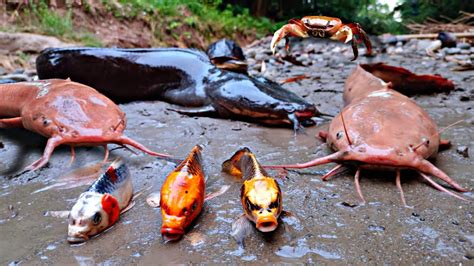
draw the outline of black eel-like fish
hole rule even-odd
[[[185,107],[193,107],[182,111],[182,113],[198,115],[216,116],[224,118],[231,118],[273,125],[292,125],[296,130],[302,122],[307,125],[313,124],[311,118],[319,114],[315,106],[309,103],[302,98],[273,82],[260,78],[253,78],[246,74],[238,73],[218,68],[211,61],[208,56],[199,50],[172,48],[138,49],[94,48],[60,48],[44,50],[37,59],[36,63],[39,79],[56,78],[69,78],[74,81],[89,85],[113,100],[120,103],[141,100],[160,100]],[[221,49],[211,49],[215,54],[239,51],[234,47],[225,51]],[[229,55],[229,59],[239,59],[242,63],[242,57]]]

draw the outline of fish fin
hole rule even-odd
[[[185,107],[177,108],[166,108],[166,110],[172,111],[181,114],[189,116],[204,116],[217,117],[218,113],[216,109],[211,105],[206,106],[194,108],[183,108]]]
[[[107,193],[102,196],[101,203],[102,209],[108,214],[109,220],[109,225],[111,225],[115,223],[118,219],[120,215],[119,203],[118,202],[116,198],[110,194]]]
[[[128,205],[124,209],[120,211],[120,215],[121,215],[132,209],[136,204],[136,201],[132,199]]]
[[[451,146],[451,142],[450,140],[442,139],[441,139],[439,143],[439,151],[441,151],[449,149]]]
[[[8,118],[0,119],[0,128],[23,128],[22,118],[20,117],[16,117],[14,118]]]
[[[244,147],[235,152],[230,159],[226,160],[222,165],[222,172],[224,172],[233,176],[242,177],[242,168],[241,170],[239,166],[238,168],[238,163],[243,155],[248,152],[251,152],[249,148],[245,147]]]
[[[218,191],[212,192],[206,195],[204,201],[207,201],[219,196],[225,193],[230,187],[229,185],[223,185]]]
[[[97,178],[105,162],[101,162],[90,164],[80,168],[74,170],[60,177],[55,179],[57,182],[53,184],[37,190],[31,193],[33,194],[41,192],[46,191],[53,188],[58,190],[69,189],[92,184]]]
[[[70,211],[63,210],[65,211],[46,211],[44,214],[44,216],[47,216],[56,218],[60,218],[65,219],[69,217]]]
[[[244,239],[251,233],[253,229],[253,225],[252,224],[243,213],[232,225],[232,229],[231,234],[234,238],[240,247],[244,248]]]
[[[158,208],[160,207],[160,203],[161,193],[158,191],[151,193],[146,199],[147,204],[152,207],[154,208]]]
[[[129,172],[127,167],[123,161],[119,158],[116,158],[107,169],[103,175],[103,177],[108,179],[113,183],[117,183],[121,182],[127,178],[129,178]]]
[[[288,217],[292,217],[294,216],[293,213],[292,213],[288,211],[282,210],[279,217],[283,218],[281,219]]]

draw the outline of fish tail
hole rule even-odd
[[[181,171],[183,167],[187,167],[190,174],[195,175],[203,175],[202,166],[202,158],[201,153],[202,147],[199,145],[195,145],[187,157],[181,163],[181,164],[174,170],[178,172]]]
[[[243,158],[249,157],[252,153],[249,148],[245,147],[244,147],[235,152],[233,156],[222,164],[222,172],[224,172],[233,176],[239,177],[241,178],[243,174]]]

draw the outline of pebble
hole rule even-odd
[[[461,52],[461,49],[456,47],[452,48],[448,48],[446,49],[446,53],[450,55],[455,54],[457,54]]]
[[[458,43],[457,46],[457,48],[462,49],[470,49],[471,47],[472,46],[468,43]]]
[[[469,158],[469,150],[467,146],[459,146],[456,150],[458,154],[462,155],[465,158]]]

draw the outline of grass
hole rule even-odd
[[[248,9],[235,6],[223,6],[222,0],[105,0],[98,0],[98,4],[93,7],[85,5],[82,10],[92,16],[111,15],[120,20],[143,20],[150,27],[155,39],[154,44],[163,45],[181,42],[189,46],[204,46],[211,41],[224,37],[236,39],[240,37],[259,38],[274,31],[279,24],[275,24],[266,18],[257,18],[250,15]],[[31,2],[23,11],[20,17],[20,24],[24,27],[20,30],[31,31],[59,37],[66,41],[73,41],[89,46],[103,46],[95,35],[86,31],[80,31],[73,26],[73,10],[69,8],[58,10],[50,9],[44,0],[40,0],[35,3]]]
[[[98,47],[103,45],[92,33],[82,30],[78,30],[74,28],[72,18],[72,9],[67,9],[64,14],[58,12],[50,9],[48,7],[44,1],[39,1],[38,4],[31,3],[29,8],[25,9],[24,14],[20,18],[20,23],[23,27],[17,27],[17,30],[21,30],[32,31],[48,35],[59,37],[64,40],[69,41],[78,42],[88,46]]]

